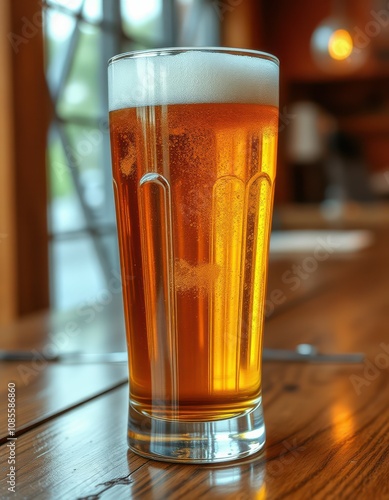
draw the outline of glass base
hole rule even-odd
[[[151,418],[142,414],[130,405],[129,414],[128,443],[131,450],[144,457],[163,461],[185,463],[212,463],[236,460],[257,453],[265,445],[265,429],[261,401],[256,407],[248,412],[233,418],[206,422],[171,421]]]

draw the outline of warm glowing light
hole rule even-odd
[[[338,29],[332,33],[328,43],[328,50],[330,55],[333,59],[341,61],[347,59],[351,54],[353,50],[353,42],[350,33],[346,30],[342,29]]]
[[[266,496],[266,487],[264,483],[261,488],[256,492],[255,496],[255,500],[265,500]]]
[[[351,409],[346,403],[340,402],[331,406],[332,420],[332,427],[333,439],[335,443],[342,444],[347,443],[348,438],[354,434],[355,430],[355,421]]]

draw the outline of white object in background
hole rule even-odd
[[[271,254],[300,253],[307,253],[314,252],[320,245],[331,254],[346,253],[350,253],[359,251],[371,245],[373,241],[373,235],[370,231],[364,230],[340,230],[336,231],[318,230],[292,230],[288,231],[273,231],[271,236],[270,247]]]

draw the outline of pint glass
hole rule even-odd
[[[109,64],[109,96],[112,161],[129,362],[130,389],[128,435],[130,449],[145,457],[177,462],[208,463],[232,460],[255,453],[264,445],[265,437],[261,398],[261,353],[269,239],[275,175],[278,116],[278,61],[273,56],[253,51],[212,48],[183,48],[129,53],[114,57]]]

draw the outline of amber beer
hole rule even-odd
[[[172,54],[168,52],[156,56],[120,57],[114,60],[110,83],[110,126],[114,185],[123,283],[124,306],[129,354],[130,388],[130,447],[142,454],[171,460],[204,461],[227,460],[251,453],[255,446],[246,444],[245,453],[228,445],[229,451],[216,454],[209,449],[210,429],[243,419],[261,407],[261,349],[269,239],[274,187],[278,119],[277,98],[277,63],[270,57],[261,59],[256,53],[241,54],[192,50]],[[123,85],[125,70],[134,80],[128,90],[129,97],[141,85],[138,97],[142,102],[126,101]],[[193,444],[198,438],[198,424],[204,431],[207,451],[193,451]],[[209,84],[202,89],[194,88],[191,80],[202,71]],[[150,78],[150,62],[153,82],[141,80],[139,76],[146,67]],[[204,65],[222,74],[212,78]],[[165,441],[165,449],[151,443]],[[247,78],[239,79],[240,70]]]

